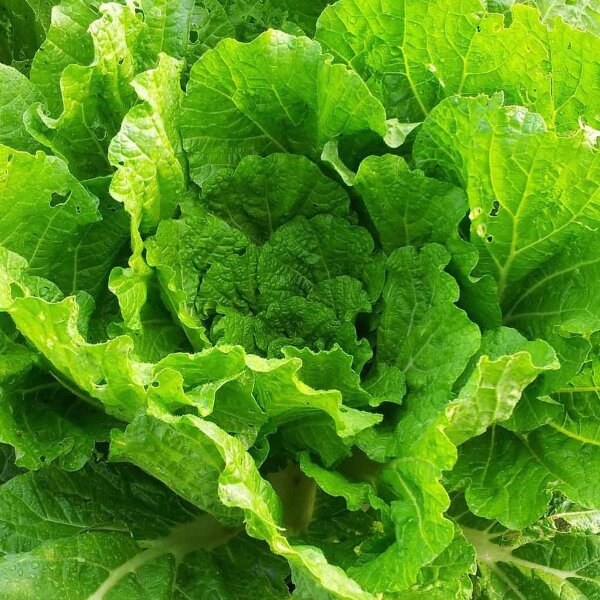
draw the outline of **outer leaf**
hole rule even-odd
[[[598,195],[600,161],[581,133],[568,139],[549,132],[540,116],[514,107],[502,107],[501,95],[490,99],[483,97],[475,99],[456,99],[442,102],[420,130],[415,151],[417,162],[429,172],[434,172],[459,183],[466,189],[471,210],[473,239],[477,241],[481,256],[480,271],[494,274],[498,281],[499,295],[508,308],[518,282],[560,251],[571,237],[597,225],[600,218]],[[527,227],[530,221],[548,213],[552,207],[553,219],[538,229]],[[550,174],[544,167],[551,161],[555,168]],[[496,167],[490,170],[490,160]],[[487,127],[481,127],[482,119]]]
[[[93,451],[96,442],[109,440],[110,429],[115,425],[115,421],[98,411],[92,409],[84,402],[74,397],[54,380],[37,374],[30,374],[24,382],[0,389],[0,440],[15,448],[15,464],[33,471],[56,460],[63,469],[73,471],[78,470],[86,463]]]
[[[40,93],[28,79],[14,68],[0,64],[0,142],[17,150],[33,152],[41,148],[40,144],[29,135],[23,122],[24,115],[29,107],[33,104],[40,101],[42,97]]]
[[[531,524],[545,512],[553,489],[564,491],[572,499],[593,507],[600,505],[600,493],[591,465],[598,464],[599,458],[596,443],[574,439],[555,430],[550,426],[544,426],[528,436],[513,434],[500,427],[494,427],[487,433],[466,443],[461,449],[459,461],[452,475],[455,481],[463,480],[467,487],[466,497],[469,506],[475,514],[489,518],[495,518],[508,527],[519,529]]]
[[[63,71],[69,64],[87,65],[91,63],[94,57],[94,51],[92,39],[88,34],[88,27],[98,16],[98,9],[100,5],[100,0],[63,0],[52,10],[52,19],[46,35],[46,39],[34,58],[31,70],[31,81],[41,90],[52,113],[59,113],[62,107],[60,80]]]
[[[567,382],[583,362],[589,345],[578,338],[561,339],[560,334],[571,333],[589,335],[600,327],[600,309],[588,295],[583,296],[580,290],[597,279],[596,238],[592,232],[600,225],[600,158],[587,142],[583,132],[568,138],[549,132],[540,116],[515,107],[502,107],[501,96],[491,98],[451,99],[440,104],[421,129],[415,147],[416,162],[427,171],[459,183],[466,189],[471,209],[472,239],[480,251],[479,273],[493,275],[498,284],[498,293],[507,323],[518,327],[533,337],[543,336],[554,344],[566,367],[558,376]]]
[[[596,535],[580,533],[568,533],[554,532],[550,535],[537,541],[528,541],[526,537],[514,540],[515,535],[508,531],[505,538],[502,532],[464,528],[463,530],[467,538],[474,546],[477,552],[480,575],[478,582],[482,592],[492,598],[512,597],[520,599],[525,598],[536,598],[554,600],[570,596],[574,598],[591,599],[597,596],[600,591],[600,578],[598,564],[600,557],[600,541]]]
[[[28,74],[34,54],[43,41],[50,22],[50,12],[53,4],[57,4],[60,0],[0,0],[0,57],[0,61],[6,65],[11,65],[23,73]]]
[[[542,114],[550,124],[560,130],[577,130],[580,117],[593,127],[599,128],[598,105],[590,104],[586,90],[594,86],[600,43],[595,35],[573,29],[560,20],[555,21],[551,29],[540,22],[540,13],[534,8],[518,5],[513,8],[511,25],[506,28],[501,14],[485,14],[480,0],[468,0],[455,7],[442,0],[401,3],[390,0],[344,0],[324,10],[319,20],[316,37],[338,58],[356,69],[369,83],[369,87],[382,101],[391,115],[411,123],[421,121],[443,98],[456,94],[466,95],[504,91],[510,103],[525,106]]]
[[[281,509],[277,496],[269,484],[261,478],[256,466],[241,444],[212,424],[190,416],[176,418],[166,417],[145,417],[134,422],[125,433],[114,438],[112,448],[113,460],[128,460],[138,463],[146,470],[159,477],[180,494],[198,504],[221,511],[229,506],[228,518],[244,516],[247,532],[253,537],[266,540],[272,551],[286,558],[290,564],[299,598],[359,600],[374,598],[345,575],[342,570],[329,564],[320,551],[311,546],[292,546],[280,531]],[[189,472],[182,471],[181,464],[194,465]],[[198,468],[203,469],[203,478],[197,478]],[[169,452],[165,452],[164,439],[168,439]],[[149,454],[146,450],[150,445],[157,450]],[[188,459],[181,462],[184,455]]]
[[[0,537],[3,549],[20,553],[6,555],[0,565],[1,576],[0,591],[5,598],[37,598],[41,592],[51,599],[66,597],[80,599],[110,596],[143,600],[149,595],[160,600],[180,599],[199,592],[217,593],[226,600],[257,598],[281,599],[289,596],[284,581],[286,570],[281,561],[265,552],[265,547],[241,535],[230,545],[226,543],[238,532],[220,524],[183,502],[156,481],[127,466],[109,467],[98,465],[72,475],[53,468],[15,478],[0,491],[5,511],[1,516]],[[24,519],[30,526],[20,527],[18,521]]]
[[[417,584],[405,592],[393,597],[399,600],[446,600],[450,598],[457,600],[467,600],[473,597],[473,584],[471,578],[475,570],[475,552],[462,534],[461,529],[457,527],[454,539],[448,547],[429,565],[423,567],[419,575]]]
[[[200,185],[216,170],[237,165],[242,158],[250,154],[264,155],[274,152],[298,153],[317,158],[326,141],[339,136],[347,136],[365,130],[372,130],[383,137],[386,133],[385,112],[382,106],[368,91],[360,78],[341,65],[332,65],[329,56],[322,54],[319,44],[305,38],[295,37],[276,31],[268,31],[246,45],[229,39],[220,42],[215,49],[206,53],[192,68],[182,120],[184,146],[189,156],[191,178]]]
[[[121,120],[135,100],[130,82],[135,73],[134,45],[142,24],[137,17],[132,5],[125,6],[115,3],[102,4],[102,16],[92,23],[89,28],[94,44],[94,61],[85,61],[83,66],[74,62],[70,56],[60,78],[63,112],[55,118],[45,113],[40,104],[27,115],[27,128],[32,135],[68,162],[72,171],[81,178],[89,178],[109,173],[111,169],[106,156],[109,141],[117,133]],[[75,57],[80,57],[87,44],[83,44],[75,50]],[[44,67],[39,74],[43,84],[47,77]],[[50,78],[55,75],[50,67]],[[63,31],[67,35],[71,32]]]
[[[31,275],[40,275],[51,279],[67,292],[77,289],[77,275],[81,268],[78,251],[90,224],[100,219],[97,199],[86,191],[83,187],[69,172],[65,164],[59,159],[38,153],[35,157],[0,145],[0,202],[3,207],[0,217],[0,243],[6,248],[21,255],[29,261]]]
[[[568,0],[502,0],[499,2],[488,2],[488,9],[500,12],[506,11],[516,3],[522,3],[537,6],[540,11],[542,20],[551,26],[557,17],[562,19],[572,27],[593,33],[597,35],[600,33],[600,8],[594,0],[581,0],[576,2],[572,2]]]

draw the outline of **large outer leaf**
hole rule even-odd
[[[98,210],[98,200],[88,192],[69,172],[66,165],[59,159],[38,153],[35,157],[0,145],[0,204],[2,211],[0,218],[0,245],[23,256],[30,262],[30,274],[46,277],[58,284],[64,292],[72,292],[85,286],[84,282],[77,283],[78,275],[86,256],[79,257],[79,249],[91,224],[101,219]],[[92,280],[102,276],[96,272],[92,274]],[[100,271],[105,267],[101,264]]]
[[[275,152],[299,153],[316,159],[326,142],[339,136],[347,136],[361,131],[372,130],[383,137],[386,133],[385,112],[382,105],[371,95],[360,77],[341,65],[332,65],[330,56],[322,53],[320,45],[304,37],[296,37],[277,31],[267,31],[249,44],[242,44],[234,40],[224,40],[200,59],[191,70],[182,120],[184,146],[189,156],[191,178],[199,184],[220,168],[236,166],[244,156],[252,154],[264,155]]]
[[[415,146],[415,156],[418,164],[427,172],[458,183],[466,189],[471,210],[471,239],[480,251],[480,262],[476,272],[493,276],[497,281],[499,297],[507,324],[516,326],[532,337],[542,336],[555,346],[564,365],[554,380],[567,381],[574,375],[586,356],[589,346],[586,341],[576,336],[569,338],[564,334],[579,334],[586,337],[600,328],[600,310],[595,295],[587,292],[598,278],[598,237],[595,232],[600,225],[600,156],[592,147],[584,132],[567,137],[548,131],[541,116],[517,107],[503,107],[501,95],[490,98],[484,96],[474,99],[453,98],[444,101],[432,112],[419,133]]]
[[[13,149],[34,152],[41,148],[40,144],[30,136],[25,127],[23,120],[24,114],[31,105],[41,100],[41,94],[27,78],[14,68],[0,64],[0,143],[9,146]]]
[[[467,540],[476,548],[479,569],[478,588],[485,598],[514,598],[518,600],[557,600],[570,597],[585,600],[592,600],[600,594],[600,540],[598,536],[588,532],[561,532],[546,527],[521,536],[518,532],[505,531],[492,522],[486,525],[478,524],[482,528],[462,527]]]
[[[123,434],[115,436],[112,446],[112,459],[132,461],[162,480],[181,495],[196,504],[218,512],[223,517],[226,510],[227,518],[240,521],[243,516],[248,533],[253,537],[267,541],[272,551],[286,558],[290,564],[298,596],[303,599],[328,600],[339,599],[352,600],[373,599],[372,595],[365,592],[340,569],[329,564],[321,552],[313,547],[291,545],[281,531],[281,505],[273,489],[260,475],[253,460],[240,443],[212,424],[193,417],[148,417],[136,420]],[[150,453],[146,452],[149,447],[155,449]],[[182,469],[182,465],[189,465],[189,469]],[[197,477],[199,468],[203,477]]]
[[[592,34],[573,29],[560,20],[555,21],[551,29],[540,22],[540,14],[535,8],[519,5],[514,7],[510,27],[505,27],[501,14],[486,14],[479,0],[466,0],[456,5],[442,0],[398,2],[394,0],[343,0],[324,10],[319,20],[316,37],[331,52],[358,71],[381,100],[390,114],[409,122],[420,122],[443,98],[456,94],[474,94],[504,91],[509,101],[542,113],[550,125],[560,130],[576,130],[580,117],[593,127],[599,127],[597,99],[590,101],[590,92],[594,87],[600,49],[600,38]]]
[[[0,515],[0,546],[6,554],[0,564],[0,594],[7,599],[37,599],[41,594],[52,599],[69,598],[79,600],[109,597],[142,600],[150,596],[159,600],[179,600],[195,593],[214,593],[225,600],[282,599],[289,596],[284,581],[286,573],[285,563],[267,552],[265,546],[240,534],[231,544],[226,543],[239,532],[223,526],[210,517],[200,513],[157,482],[129,466],[90,465],[76,474],[68,474],[54,468],[16,477],[0,489],[2,508]]]
[[[415,153],[417,163],[427,171],[455,181],[466,189],[471,210],[473,240],[477,240],[481,255],[480,271],[494,274],[498,281],[499,295],[506,307],[510,307],[517,284],[547,260],[561,251],[573,237],[580,237],[584,231],[598,226],[600,219],[600,160],[582,134],[570,137],[561,137],[548,131],[541,116],[517,107],[502,107],[502,97],[498,95],[490,99],[483,96],[476,99],[448,99],[437,107],[419,132]],[[535,228],[529,227],[532,220],[540,225]],[[552,216],[543,223],[544,215]]]

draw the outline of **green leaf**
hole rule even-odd
[[[210,591],[227,600],[256,598],[281,599],[289,596],[284,581],[287,571],[284,562],[267,553],[264,546],[200,513],[153,479],[127,465],[110,466],[90,465],[75,475],[52,468],[15,477],[0,490],[3,510],[0,515],[0,541],[3,550],[9,552],[0,563],[1,580],[0,591],[5,598],[36,598],[42,592],[50,598],[101,598],[107,595],[141,600],[148,596],[168,600],[184,597],[188,594]]]
[[[255,378],[255,392],[259,403],[275,424],[281,426],[285,440],[297,449],[310,448],[319,453],[324,463],[328,465],[342,458],[349,453],[349,447],[360,432],[380,422],[383,416],[357,410],[343,405],[343,394],[337,390],[316,390],[309,387],[301,380],[302,361],[298,358],[274,359],[269,360],[250,355],[245,359]]]
[[[202,278],[211,264],[218,264],[225,256],[242,253],[247,243],[246,238],[237,230],[228,226],[225,222],[202,210],[191,201],[186,201],[182,207],[182,216],[179,220],[162,221],[155,236],[146,241],[148,264],[156,269],[163,295],[169,308],[184,328],[193,346],[197,349],[210,345],[202,322],[203,317],[196,308],[196,297]]]
[[[577,336],[567,339],[569,334],[588,336],[600,327],[599,310],[593,300],[581,295],[597,278],[596,239],[592,233],[600,221],[598,176],[600,163],[598,155],[587,142],[582,132],[566,138],[548,130],[540,116],[517,107],[503,107],[501,95],[492,98],[462,99],[454,98],[441,103],[422,126],[415,145],[416,160],[425,171],[459,183],[466,189],[471,210],[471,238],[481,254],[475,274],[492,275],[496,280],[505,323],[518,328],[532,337],[543,337],[554,345],[565,367],[558,377],[567,382],[585,359],[589,345]],[[544,166],[550,163],[555,166],[550,171]],[[530,227],[533,219],[540,226]]]
[[[26,258],[30,266],[30,274],[49,278],[67,293],[83,288],[85,283],[77,280],[88,266],[89,255],[85,252],[80,256],[79,252],[89,230],[90,225],[100,220],[97,201],[69,172],[66,165],[59,159],[39,153],[34,156],[0,145],[0,182],[2,213],[0,220],[0,243],[6,248]],[[97,270],[91,274],[91,280],[97,285],[99,274]]]
[[[473,584],[471,579],[475,571],[475,552],[463,535],[461,529],[456,527],[455,536],[453,540],[441,554],[428,565],[424,567],[419,574],[417,583],[407,591],[393,596],[394,600],[444,600],[451,598],[458,600],[470,600],[473,596]]]
[[[34,351],[26,346],[22,337],[15,328],[12,322],[8,319],[0,318],[0,385],[4,385],[7,383],[14,383],[20,379],[39,363],[39,355]]]
[[[334,389],[340,391],[345,405],[354,407],[378,406],[385,401],[400,404],[405,390],[403,373],[396,368],[385,365],[379,365],[362,383],[358,373],[352,369],[353,358],[344,352],[338,345],[327,351],[314,352],[307,348],[301,349],[289,346],[281,349],[286,358],[295,357],[301,359],[302,365],[298,373],[302,382],[317,390],[327,390]]]
[[[468,205],[464,192],[453,185],[424,176],[422,172],[417,170],[411,171],[403,157],[388,155],[382,157],[370,156],[362,162],[353,185],[363,199],[370,217],[377,231],[380,243],[387,253],[403,246],[412,246],[419,247],[432,242],[448,245],[449,249],[458,242],[458,225],[468,211]]]
[[[422,121],[442,99],[455,94],[466,95],[504,91],[509,103],[524,106],[541,113],[550,125],[562,131],[578,130],[580,119],[595,128],[599,128],[598,105],[588,101],[586,89],[593,84],[599,55],[600,39],[593,34],[573,29],[560,20],[553,21],[551,29],[542,23],[538,9],[522,5],[513,7],[510,27],[505,25],[503,15],[485,13],[480,0],[468,0],[455,7],[442,0],[430,0],[406,5],[392,0],[344,0],[324,9],[317,26],[316,39],[339,60],[354,68],[368,83],[370,89],[383,103],[389,115],[411,123]]]
[[[561,253],[571,236],[582,233],[598,224],[597,178],[598,164],[597,155],[580,134],[570,137],[561,137],[548,130],[540,116],[517,107],[502,107],[502,96],[498,95],[490,99],[483,96],[476,99],[450,99],[440,104],[422,126],[416,143],[415,154],[418,164],[426,170],[461,184],[466,190],[471,211],[472,237],[480,252],[479,272],[493,274],[498,282],[498,292],[504,307],[510,309],[518,283],[551,258]],[[553,210],[553,219],[537,230],[526,226],[531,218],[547,214]],[[549,160],[556,166],[550,174],[543,167]],[[587,174],[582,180],[580,174],[582,169]]]
[[[328,215],[319,215],[309,220],[300,217],[276,231],[265,246],[260,255],[258,266],[258,275],[261,285],[261,302],[267,303],[298,295],[305,295],[312,291],[317,284],[340,276],[346,276],[361,280],[367,285],[369,281],[368,271],[374,267],[372,256],[374,243],[366,229],[348,224],[345,220]],[[367,292],[376,297],[380,293],[378,289],[371,290],[367,288]]]
[[[190,201],[186,201],[179,221],[162,221],[155,236],[146,242],[148,263],[157,268],[162,289],[174,314],[186,328],[195,347],[200,347],[196,332],[208,330],[211,341],[228,344],[241,344],[250,352],[259,352],[278,357],[282,347],[288,345],[307,346],[315,350],[331,349],[336,342],[354,358],[357,372],[372,356],[367,340],[358,340],[355,325],[358,314],[370,312],[373,300],[379,295],[382,283],[382,257],[373,255],[373,241],[366,229],[351,224],[345,219],[328,214],[318,214],[309,219],[300,214],[288,222],[298,208],[292,206],[290,214],[276,218],[277,210],[262,211],[252,216],[252,221],[239,216],[240,227],[256,235],[257,227],[266,234],[278,221],[282,223],[262,246],[256,246],[237,228],[238,220],[233,211],[228,211],[227,222],[207,213]],[[265,158],[265,164],[275,164],[286,174],[291,164],[306,165],[304,161],[278,155],[276,164]],[[269,181],[265,172],[259,178],[263,195],[277,192],[273,176]],[[219,182],[220,190],[238,177],[235,172],[216,176],[208,187]],[[311,213],[328,208],[306,207]],[[289,182],[284,188],[291,191],[295,184]],[[335,185],[322,177],[324,185]],[[216,197],[216,191],[209,191],[209,197]],[[225,202],[227,193],[219,196]],[[278,204],[284,196],[278,195]],[[336,186],[331,188],[338,195]]]
[[[58,64],[68,61],[60,75],[60,90],[62,97],[62,112],[57,116],[45,112],[42,105],[35,106],[28,112],[26,120],[27,129],[34,137],[68,162],[73,173],[80,178],[90,178],[111,173],[110,164],[106,156],[109,142],[117,132],[122,119],[135,100],[134,92],[130,84],[135,72],[136,60],[133,52],[136,39],[142,26],[131,4],[127,6],[115,3],[102,4],[100,18],[88,25],[94,48],[93,62],[85,50],[87,45],[76,38],[83,32],[60,29],[60,37],[74,35],[77,45],[73,57],[65,57],[61,49],[55,57],[53,48],[42,48],[38,54],[47,54],[38,70],[33,70],[32,79],[45,92],[51,111],[55,102],[60,106],[53,90],[44,86],[47,79],[53,79],[57,74],[52,70]],[[94,5],[83,8],[73,1],[67,5],[75,14],[69,16],[83,17],[80,11],[87,13]],[[46,60],[53,61],[47,67]],[[72,38],[66,47],[70,47]]]
[[[86,463],[93,451],[95,442],[108,441],[110,429],[117,423],[102,413],[91,408],[88,404],[73,396],[53,379],[38,373],[28,375],[26,382],[3,387],[0,391],[0,441],[15,447],[15,464],[33,471],[56,460],[63,470],[77,471]]]
[[[349,481],[342,475],[339,472],[325,469],[312,461],[308,453],[304,452],[299,455],[300,460],[299,464],[303,473],[316,481],[317,485],[325,492],[331,496],[341,497],[345,500],[348,510],[353,511],[357,511],[369,504],[370,500],[374,495],[374,489],[369,483],[353,483]]]
[[[438,243],[444,245],[451,254],[448,270],[457,280],[461,288],[460,304],[477,323],[486,328],[501,324],[501,317],[496,296],[495,285],[491,277],[475,277],[471,275],[479,259],[477,250],[460,237],[461,223],[468,211],[468,203],[463,191],[451,184],[425,176],[421,170],[410,170],[405,160],[398,156],[386,155],[380,157],[371,155],[361,163],[353,184],[363,201],[369,216],[377,232],[380,244],[388,252],[409,245],[419,248],[428,243]]]
[[[235,523],[240,523],[243,516],[249,536],[267,541],[272,551],[286,558],[290,564],[297,594],[300,598],[361,600],[373,599],[372,595],[365,592],[340,569],[329,564],[319,550],[309,546],[293,546],[281,532],[281,505],[273,489],[260,475],[253,460],[240,443],[212,424],[192,416],[159,418],[147,416],[136,420],[124,433],[114,437],[111,449],[113,460],[130,460],[161,479],[181,495],[196,504],[218,512],[220,517]],[[180,469],[183,464],[191,466],[189,471]],[[148,448],[155,448],[153,452],[148,453]],[[197,476],[202,469],[202,478]],[[166,453],[165,440],[169,449]]]
[[[126,327],[136,330],[141,328],[141,312],[148,297],[151,274],[143,258],[143,242],[141,234],[153,231],[161,220],[172,216],[185,192],[187,182],[186,167],[179,131],[179,114],[182,92],[179,85],[182,63],[163,54],[156,68],[138,76],[131,82],[137,94],[143,102],[132,108],[123,120],[120,131],[110,144],[108,151],[109,160],[117,169],[110,186],[110,195],[123,204],[130,217],[130,230],[132,250],[128,268],[115,268],[111,274],[110,287],[118,298]]]
[[[189,157],[191,178],[200,185],[218,169],[236,166],[244,156],[252,154],[266,155],[275,152],[299,153],[316,159],[326,142],[339,136],[347,136],[363,130],[372,130],[382,136],[386,135],[385,112],[382,106],[368,91],[361,79],[342,65],[332,65],[330,57],[322,53],[319,44],[306,38],[296,37],[277,31],[268,31],[246,45],[233,40],[224,40],[200,59],[191,70],[182,120],[184,145]]]
[[[341,217],[347,217],[349,213],[349,199],[342,187],[324,175],[315,164],[303,156],[284,154],[272,154],[264,158],[249,156],[242,159],[235,169],[222,170],[204,182],[201,200],[208,210],[225,220],[229,225],[239,228],[253,242],[259,244],[265,243],[277,228],[299,215],[310,218],[320,214],[330,214]]]
[[[541,340],[530,342],[514,330],[502,328],[484,334],[474,369],[455,400],[449,406],[446,413],[449,422],[444,431],[456,446],[483,433],[491,424],[504,422],[510,417],[524,390],[539,375],[547,370],[560,368],[553,349],[546,343]]]
[[[393,252],[386,264],[387,276],[382,298],[383,306],[378,326],[377,357],[379,361],[397,366],[404,371],[409,389],[417,390],[431,384],[437,389],[449,389],[465,367],[469,359],[479,346],[479,330],[454,303],[458,300],[458,287],[453,279],[443,271],[449,259],[447,252],[440,246],[431,244],[419,251],[409,246]],[[453,347],[452,353],[444,352],[447,347]]]
[[[27,78],[14,68],[0,64],[0,143],[9,146],[14,149],[30,152],[34,152],[42,147],[26,130],[23,120],[24,115],[30,106],[42,99],[41,94]]]
[[[573,27],[596,34],[600,34],[600,8],[595,1],[585,0],[575,2],[568,0],[496,0],[488,2],[488,9],[497,12],[504,12],[508,19],[510,16],[510,9],[517,3],[529,4],[537,7],[540,11],[542,20],[552,26],[556,19],[560,18]]]
[[[520,538],[510,532],[496,531],[492,522],[490,529],[482,530],[464,527],[463,531],[467,539],[476,548],[479,570],[478,586],[482,593],[490,597],[539,598],[554,600],[570,595],[574,598],[592,599],[600,592],[600,578],[598,574],[598,562],[600,558],[600,540],[597,535],[581,533],[566,533],[552,530],[539,539],[528,540],[526,536]]]
[[[88,33],[88,29],[92,22],[98,18],[100,0],[63,0],[53,8],[51,22],[46,34],[46,39],[34,58],[31,69],[31,81],[42,91],[51,114],[61,112],[62,104],[60,82],[62,72],[68,65],[73,64],[84,66],[90,64],[94,57],[94,49],[92,40]]]
[[[50,14],[53,5],[58,4],[59,0],[0,0],[0,62],[14,67],[23,73],[28,74],[31,66],[31,62],[35,53],[43,41],[50,23]]]
[[[512,433],[500,427],[493,427],[487,433],[468,442],[461,447],[459,460],[452,474],[453,481],[466,485],[466,498],[471,511],[480,516],[496,519],[508,527],[519,529],[530,525],[545,512],[553,490],[557,489],[565,493],[572,500],[594,508],[600,505],[600,494],[591,465],[596,465],[600,459],[596,438],[579,437],[573,430],[552,423],[525,435]],[[580,426],[580,415],[573,413],[575,419],[572,428]]]

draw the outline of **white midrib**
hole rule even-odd
[[[112,589],[129,574],[137,571],[144,565],[166,554],[173,554],[178,562],[188,554],[196,550],[204,549],[208,551],[226,542],[238,533],[237,529],[223,526],[211,516],[203,514],[193,521],[176,526],[168,536],[155,541],[147,548],[109,572],[105,580],[92,594],[88,596],[86,600],[103,600],[108,592]]]
[[[508,563],[529,569],[537,570],[562,579],[577,578],[595,582],[595,580],[583,576],[574,571],[568,571],[554,568],[549,566],[523,559],[514,555],[509,547],[503,547],[496,544],[491,541],[494,536],[486,532],[463,527],[463,532],[467,540],[475,547],[478,561],[493,565],[500,563]]]

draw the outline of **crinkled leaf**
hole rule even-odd
[[[264,158],[249,156],[242,159],[235,169],[221,171],[205,181],[203,186],[202,201],[206,208],[246,234],[253,242],[260,244],[266,242],[276,229],[288,221],[299,215],[310,218],[319,214],[330,214],[344,218],[349,212],[349,199],[342,187],[324,175],[314,163],[299,155],[273,154]]]
[[[469,359],[479,346],[479,330],[454,303],[458,300],[458,287],[452,277],[443,271],[449,259],[447,252],[440,246],[432,244],[424,247],[420,252],[410,246],[394,251],[386,263],[387,278],[383,293],[383,307],[378,326],[377,357],[379,361],[397,366],[404,371],[409,389],[419,389],[429,384],[435,385],[437,389],[449,389],[465,367]],[[453,348],[451,353],[445,352],[448,347]]]

